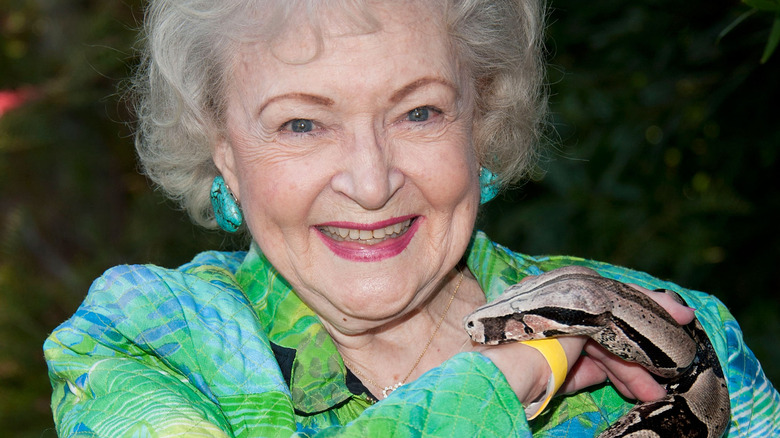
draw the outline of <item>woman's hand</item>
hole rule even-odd
[[[627,362],[608,352],[594,341],[588,339],[583,349],[585,354],[575,359],[565,382],[559,393],[571,393],[604,382],[607,378],[621,394],[629,398],[645,401],[655,400],[662,397],[666,394],[665,389],[658,383],[648,371],[639,364]],[[677,322],[684,325],[691,322],[694,318],[693,309],[680,304],[665,293],[654,292],[636,285],[631,286],[647,295],[666,309]]]

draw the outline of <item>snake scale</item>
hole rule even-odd
[[[618,437],[720,437],[730,422],[729,396],[723,373],[714,350],[702,327],[696,320],[684,326],[679,325],[660,305],[642,293],[623,283],[600,276],[594,271],[583,267],[571,266],[554,270],[508,288],[498,299],[479,308],[464,320],[465,329],[476,343],[493,344],[568,335],[586,335],[616,355],[628,361],[639,363],[655,375],[657,380],[666,387],[668,395],[658,401],[639,403],[599,436],[603,438]],[[681,297],[667,290],[679,302]]]

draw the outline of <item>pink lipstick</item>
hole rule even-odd
[[[332,222],[318,225],[314,228],[325,245],[336,255],[347,260],[362,262],[374,262],[393,257],[401,253],[409,244],[421,224],[421,217],[410,215],[370,224],[363,224],[348,222]]]

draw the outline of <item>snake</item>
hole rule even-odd
[[[655,379],[665,387],[668,395],[658,400],[638,403],[600,434],[600,438],[625,437],[721,437],[730,422],[730,403],[725,378],[714,349],[697,318],[687,325],[679,325],[666,310],[645,294],[624,283],[601,276],[592,269],[579,266],[569,266],[550,271],[509,287],[495,300],[478,308],[464,319],[464,327],[473,341],[487,345],[571,335],[586,335],[610,352],[627,361],[638,363],[654,375]],[[667,293],[683,305],[683,299],[671,290],[656,290]]]

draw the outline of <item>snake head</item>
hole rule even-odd
[[[464,321],[464,328],[473,341],[482,344],[494,345],[506,340],[504,329],[498,318],[480,318],[475,315],[469,315]]]
[[[482,318],[477,315],[471,315],[464,320],[464,327],[473,341],[481,344],[494,345],[506,342],[513,341],[537,339],[548,336],[536,328],[537,324],[534,324],[534,315],[527,315],[520,313],[510,313],[502,316],[486,317]]]
[[[594,290],[591,286],[592,278],[602,278],[590,269],[579,267],[568,267],[552,271],[507,288],[503,294],[494,301],[479,308],[464,320],[464,327],[469,335],[475,342],[493,345],[510,341],[522,341],[567,334],[585,334],[581,330],[588,332],[594,330],[592,320],[597,319],[607,310],[608,302],[594,295]],[[585,317],[588,322],[584,325],[576,323],[577,319]]]

